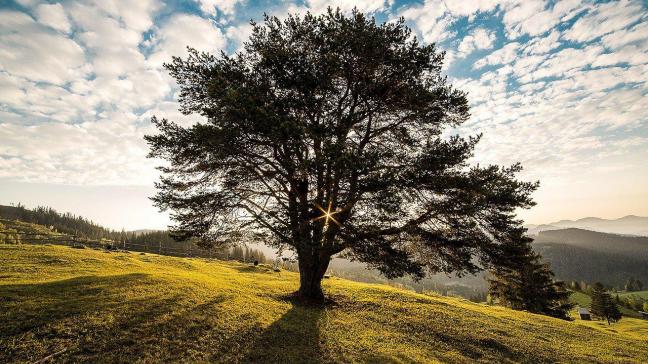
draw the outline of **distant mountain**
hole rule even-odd
[[[542,224],[540,225],[528,225],[526,226],[528,230],[527,233],[529,235],[538,235],[539,232],[553,230],[558,230],[563,228],[557,226],[546,224]]]
[[[550,265],[558,278],[564,280],[584,280],[591,283],[597,281],[614,286],[621,287],[630,276],[634,277],[648,284],[648,237],[637,237],[591,231],[573,228],[566,229],[541,231],[534,242],[534,249],[539,252]]]
[[[575,246],[601,252],[617,254],[631,257],[635,257],[647,259],[646,263],[648,266],[648,237],[629,236],[616,234],[604,233],[574,228],[565,229],[542,231],[535,240],[536,243],[563,243],[571,246]]]
[[[588,217],[576,220],[562,220],[548,224],[540,225],[527,225],[529,235],[536,235],[542,231],[570,228],[576,228],[600,232],[627,235],[648,236],[648,217],[644,217],[632,215],[630,215],[617,219],[605,219],[594,217]]]

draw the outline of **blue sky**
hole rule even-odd
[[[146,159],[147,148],[141,136],[151,132],[150,117],[155,114],[189,125],[201,119],[179,114],[175,100],[176,86],[160,66],[173,55],[184,55],[186,44],[210,52],[236,52],[250,33],[249,19],[261,20],[263,12],[281,17],[289,13],[322,12],[330,5],[349,12],[354,5],[382,22],[404,17],[422,43],[434,42],[447,53],[445,71],[452,83],[469,94],[472,118],[461,127],[448,133],[485,134],[475,156],[475,163],[509,164],[520,161],[526,168],[522,178],[542,182],[535,196],[538,206],[520,214],[531,224],[584,216],[618,217],[629,214],[648,215],[648,6],[645,1],[598,2],[577,0],[553,1],[478,0],[474,1],[342,1],[320,0],[291,1],[213,0],[179,1],[144,0],[85,0],[53,2],[24,1],[0,2],[0,194],[0,203],[22,202],[30,206],[46,204],[61,210],[81,213],[112,228],[163,228],[169,220],[152,207],[146,198],[152,195],[156,161]]]

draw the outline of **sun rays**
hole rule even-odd
[[[337,225],[342,225],[332,216],[339,213],[341,211],[332,211],[332,203],[330,200],[326,209],[325,209],[317,203],[313,204],[322,212],[322,215],[315,218],[310,221],[317,221],[323,219],[325,219],[324,225],[328,227],[329,221],[331,221]]]

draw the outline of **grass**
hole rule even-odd
[[[619,292],[619,297],[622,298],[630,296],[634,296],[642,298],[646,300],[648,300],[648,290],[643,290],[643,291],[623,292]]]
[[[104,252],[100,250],[40,245],[0,245],[0,362],[32,362],[66,348],[55,360],[63,362],[246,362],[319,363],[388,362],[393,363],[430,362],[531,362],[643,362],[648,355],[648,322],[628,318],[608,328],[599,322],[567,321],[480,304],[454,298],[423,295],[386,286],[359,283],[333,278],[325,281],[325,290],[334,303],[320,307],[301,306],[292,302],[289,294],[297,289],[298,275],[288,272],[275,273],[267,266],[256,267],[213,260],[166,257],[152,254]]]

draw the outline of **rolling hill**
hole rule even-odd
[[[634,277],[644,282],[648,282],[648,237],[634,237],[603,233],[579,229],[570,228],[540,232],[534,242],[534,249],[542,255],[545,261],[549,262],[558,279],[592,282],[599,281],[607,285],[621,287],[629,277]]]
[[[640,363],[648,356],[648,322],[629,318],[609,327],[601,322],[567,321],[446,297],[423,295],[386,286],[360,283],[334,278],[326,280],[325,289],[333,302],[321,307],[303,306],[292,301],[290,293],[297,289],[298,278],[295,273],[273,271],[264,265],[258,267],[207,259],[187,258],[42,245],[0,245],[0,362],[33,362],[54,353],[57,362],[279,362],[331,363],[336,362],[530,362],[611,362]]]

